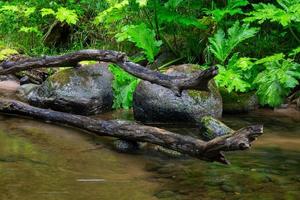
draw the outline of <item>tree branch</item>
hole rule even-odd
[[[30,58],[22,59],[19,61],[13,61],[15,62],[7,61],[0,64],[0,75],[16,73],[17,72],[35,68],[67,67],[76,67],[80,61],[87,60],[92,60],[108,62],[114,63],[121,67],[122,69],[136,77],[165,87],[171,89],[177,96],[181,96],[182,90],[191,89],[208,91],[208,83],[213,77],[217,75],[218,71],[216,67],[212,67],[206,70],[193,73],[194,74],[183,76],[172,76],[160,73],[161,72],[154,71],[132,62],[129,62],[125,54],[121,52],[106,50],[81,50],[79,51],[59,56],[45,56],[38,58]]]
[[[226,164],[230,163],[225,158],[222,151],[227,151],[244,150],[250,148],[251,142],[255,140],[255,138],[262,134],[263,130],[262,125],[254,125],[239,130],[232,134],[216,138],[208,142],[207,142],[188,136],[176,134],[166,130],[154,127],[142,125],[133,122],[116,120],[105,121],[82,116],[33,107],[21,102],[12,100],[0,99],[0,113],[7,114],[13,114],[35,118],[41,120],[73,126],[96,134],[102,136],[109,136],[131,141],[146,142],[162,146],[191,156],[202,160],[211,161],[217,161]]]

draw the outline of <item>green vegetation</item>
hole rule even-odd
[[[164,53],[170,53],[182,63],[193,63],[205,66],[218,65],[220,73],[216,78],[217,85],[229,91],[242,92],[256,91],[261,104],[273,107],[280,106],[288,95],[299,85],[300,75],[300,0],[270,0],[263,3],[253,0],[229,0],[225,1],[217,0],[213,1],[201,0],[82,0],[55,1],[45,0],[27,1],[13,0],[11,1],[0,1],[0,59],[2,60],[16,51],[30,55],[56,54],[86,48],[109,49],[124,51],[134,60],[150,65]],[[123,107],[128,109],[131,105],[133,91],[139,81],[116,67],[109,67],[115,76],[114,88],[116,96],[114,107],[118,108]]]
[[[112,64],[109,66],[109,70],[113,73],[114,76],[113,87],[115,99],[114,100],[113,108],[117,109],[119,108],[123,108],[127,109],[131,107],[132,106],[133,98],[133,93],[135,89],[139,82],[139,79],[138,79],[116,66]]]

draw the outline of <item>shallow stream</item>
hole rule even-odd
[[[237,129],[250,124],[261,123],[265,125],[264,134],[254,144],[251,151],[227,153],[228,158],[232,164],[227,166],[216,163],[210,163],[190,158],[171,158],[161,153],[143,151],[133,155],[118,153],[113,149],[111,138],[97,137],[75,129],[45,123],[34,120],[18,118],[10,116],[0,116],[0,200],[31,200],[35,199],[48,200],[156,200],[205,199],[213,200],[226,199],[297,200],[300,196],[300,119],[296,118],[275,116],[271,111],[260,111],[252,114],[229,116],[224,116],[223,121],[231,127]],[[165,127],[173,131],[184,134],[191,134],[195,133],[195,127],[179,125],[165,125]],[[132,114],[128,112],[112,112],[100,117],[106,119],[117,118],[132,119]]]

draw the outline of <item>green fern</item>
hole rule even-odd
[[[238,58],[238,53],[235,53],[229,60],[228,65],[224,66],[220,65],[217,65],[219,69],[219,73],[216,77],[215,79],[218,86],[224,88],[229,92],[235,91],[236,92],[245,92],[250,90],[252,86],[247,80],[249,80],[251,76],[251,73],[253,69],[253,65],[254,65],[251,58]]]
[[[277,107],[283,103],[285,97],[290,93],[293,88],[299,84],[300,74],[300,64],[294,62],[290,59],[285,59],[283,54],[277,54],[257,61],[256,64],[263,65],[266,69],[260,72],[254,82],[257,86],[257,94],[262,105],[269,105],[273,107]]]
[[[156,56],[160,49],[162,42],[155,39],[155,32],[150,29],[143,23],[142,23],[138,25],[131,25],[125,26],[122,28],[120,33],[116,34],[117,41],[120,42],[127,40],[134,43],[139,48],[141,48],[149,61],[152,62],[154,61],[154,57]]]
[[[241,7],[243,7],[249,4],[250,3],[246,0],[228,0],[227,3],[226,7],[221,9],[222,8],[218,8],[211,10],[205,9],[205,13],[209,15],[212,15],[215,21],[218,22],[222,21],[223,18],[227,15],[233,16],[237,14],[243,14]]]
[[[113,108],[117,109],[119,108],[123,108],[128,109],[132,107],[133,98],[133,94],[140,80],[136,78],[118,67],[118,66],[112,64],[109,66],[109,70],[113,73],[114,77],[113,85],[114,95],[114,99]]]
[[[256,21],[261,24],[262,23],[266,21],[277,22],[281,24],[283,26],[287,26],[291,24],[293,22],[300,22],[300,2],[298,1],[283,1],[277,0],[277,1],[282,8],[279,8],[273,4],[267,4],[261,3],[257,4],[253,4],[254,10],[247,14],[250,17],[245,18],[244,21],[247,22],[252,22]]]
[[[209,38],[209,50],[221,64],[225,64],[224,63],[228,57],[232,52],[236,46],[245,40],[252,37],[257,33],[259,29],[257,28],[250,28],[248,24],[245,24],[241,25],[237,20],[232,27],[228,29],[227,33],[227,37],[226,38],[225,32],[221,29],[218,30],[216,34],[215,33],[213,37]]]
[[[206,26],[198,19],[192,16],[187,16],[180,14],[179,15],[176,11],[172,11],[168,9],[166,9],[162,7],[162,8],[159,9],[157,15],[158,15],[159,23],[162,24],[177,24],[184,27],[193,26],[200,29],[207,29],[207,26]]]
[[[295,56],[299,54],[300,52],[300,46],[296,48],[292,50],[292,52],[288,55],[291,56]]]
[[[96,25],[100,24],[104,24],[108,25],[111,23],[115,23],[119,20],[123,19],[126,15],[125,8],[128,6],[129,2],[128,0],[124,0],[120,2],[111,2],[109,8],[99,13],[94,20],[94,22]]]
[[[44,8],[40,10],[42,17],[46,16],[51,15],[55,16],[56,19],[61,22],[65,22],[70,25],[75,25],[77,23],[78,19],[78,15],[77,15],[75,10],[70,10],[64,7],[59,7],[56,13],[54,10],[48,8]]]

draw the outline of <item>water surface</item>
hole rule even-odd
[[[96,137],[79,130],[49,124],[29,119],[24,119],[8,116],[0,116],[0,199],[20,199],[67,200],[96,199],[105,200],[118,199],[122,200],[175,199],[212,199],[279,199],[295,200],[300,198],[300,120],[288,117],[276,116],[270,111],[260,111],[255,113],[246,115],[225,116],[223,121],[232,127],[237,129],[250,124],[261,123],[265,126],[265,134],[258,139],[250,151],[226,153],[232,164],[227,166],[216,163],[208,163],[190,158],[171,158],[160,153],[142,151],[134,155],[122,154],[114,151],[112,145],[113,138]],[[181,125],[164,126],[173,131],[184,134],[195,134],[197,128],[181,124]],[[132,119],[132,113],[116,111],[100,117],[108,119],[114,118]]]

